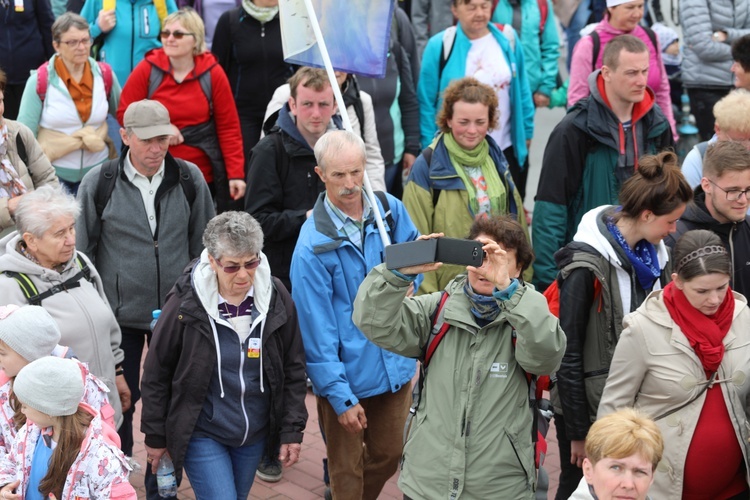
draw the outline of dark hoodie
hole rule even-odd
[[[299,131],[286,103],[279,113],[276,125],[253,149],[248,169],[245,210],[258,220],[264,232],[264,252],[268,257],[272,272],[291,291],[289,269],[293,252],[301,228],[307,217],[305,213],[313,208],[319,194],[325,190],[325,186],[313,169],[317,164],[312,149]],[[335,125],[340,129],[340,117],[334,116]]]
[[[674,248],[677,240],[687,231],[701,229],[709,230],[717,234],[732,257],[733,275],[731,285],[733,289],[747,297],[750,292],[750,218],[746,217],[743,221],[722,223],[712,217],[706,206],[705,199],[706,195],[700,185],[694,190],[694,200],[687,207],[684,213],[677,223],[677,231],[663,240],[670,248]]]

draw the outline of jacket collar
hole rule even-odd
[[[274,129],[277,127],[288,135],[301,149],[305,150],[309,153],[313,152],[312,147],[308,144],[307,140],[303,137],[298,128],[294,117],[291,113],[288,102],[286,102],[279,111],[277,120]],[[343,129],[342,118],[337,114],[333,115],[327,129],[331,129],[331,125],[340,130]]]

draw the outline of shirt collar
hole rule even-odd
[[[148,180],[148,177],[142,174],[136,170],[131,161],[130,156],[130,151],[128,151],[124,161],[123,169],[126,176],[128,180],[132,183],[137,175]],[[165,161],[163,160],[158,170],[154,175],[154,177],[160,176],[161,177],[164,175]]]
[[[356,220],[342,211],[331,202],[326,191],[324,200],[326,208],[337,230],[340,230],[347,223],[360,224],[370,218],[371,210],[371,206],[369,201],[363,190],[362,192],[363,208],[362,220]]]

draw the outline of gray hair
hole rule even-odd
[[[366,151],[364,141],[357,135],[352,132],[344,130],[338,130],[326,133],[317,141],[314,149],[314,153],[317,164],[322,170],[326,169],[325,165],[330,159],[335,157],[345,149],[352,148],[357,148],[360,150],[363,166],[366,162]]]
[[[51,28],[53,40],[59,43],[61,41],[62,35],[72,28],[76,28],[80,30],[90,32],[90,26],[84,17],[72,12],[66,12],[55,20]]]
[[[62,216],[68,216],[77,219],[80,213],[80,206],[74,197],[58,186],[44,185],[20,198],[15,214],[16,226],[19,234],[30,233],[39,239],[50,228],[53,222]]]
[[[248,255],[258,255],[263,248],[263,232],[259,223],[250,215],[246,212],[234,211],[229,211],[216,216],[208,222],[202,238],[203,243],[209,254],[216,259],[220,259],[226,256],[238,257]]]

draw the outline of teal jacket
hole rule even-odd
[[[421,148],[429,147],[437,131],[436,119],[438,112],[442,105],[442,92],[453,80],[465,77],[466,62],[471,43],[461,28],[460,23],[456,27],[456,34],[452,50],[441,74],[439,74],[440,61],[442,56],[444,30],[430,39],[424,51],[420,76],[417,88],[417,95],[420,107]],[[511,139],[519,165],[523,165],[528,155],[526,141],[533,137],[535,109],[528,81],[522,44],[516,43],[515,50],[511,50],[509,39],[492,23],[488,27],[500,46],[512,73],[510,89],[511,127]]]
[[[444,321],[450,328],[432,356],[416,415],[412,420],[405,443],[399,485],[404,494],[416,499],[533,499],[536,480],[532,434],[533,415],[529,408],[529,390],[525,372],[537,375],[550,374],[556,370],[565,351],[566,339],[557,319],[549,311],[546,299],[529,285],[521,283],[507,301],[495,292],[500,311],[496,319],[481,328],[477,323],[464,290],[466,275],[460,275],[446,287],[449,296],[444,305]],[[441,298],[440,292],[405,299],[410,283],[379,265],[373,269],[359,288],[353,311],[353,321],[373,343],[403,356],[419,357],[431,333],[431,318]]]
[[[557,84],[559,49],[560,44],[551,1],[546,0],[548,13],[542,33],[540,34],[541,13],[538,5],[537,0],[521,0],[521,23],[520,40],[523,50],[527,77],[532,94],[538,92],[550,97]],[[492,23],[511,24],[513,19],[513,9],[508,0],[500,0],[497,5],[492,17]]]

